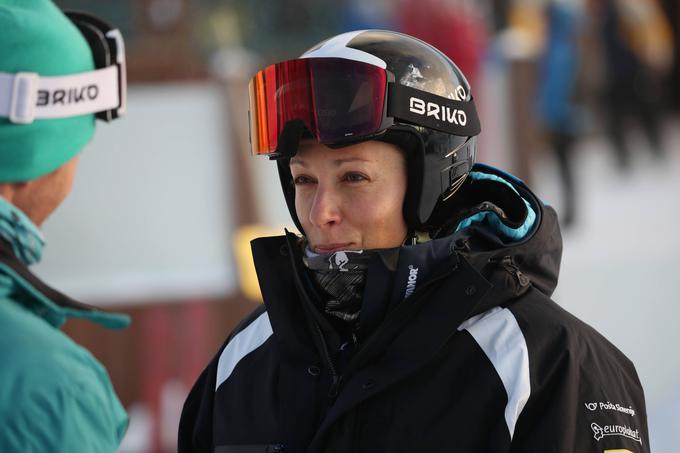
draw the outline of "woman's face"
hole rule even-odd
[[[312,141],[303,141],[296,155],[289,162],[295,186],[295,203],[296,211],[310,246],[316,253],[328,253],[339,250],[351,250],[399,247],[406,237],[407,229],[402,212],[407,183],[405,159],[399,148],[394,145],[378,141],[369,141],[338,149],[332,149]]]

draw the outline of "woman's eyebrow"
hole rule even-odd
[[[357,162],[361,162],[370,163],[371,161],[369,160],[357,157],[349,157],[347,158],[337,159],[333,161],[334,166],[339,166],[346,163]]]
[[[303,167],[307,167],[307,166],[304,160],[300,159],[301,158],[292,157],[290,160],[289,165],[299,165]]]
[[[362,162],[369,163],[372,161],[358,157],[348,157],[344,158],[336,159],[332,160],[332,164],[336,167],[340,166],[347,163],[358,162]],[[306,168],[308,167],[307,163],[304,160],[297,157],[292,157],[290,160],[289,165],[299,165]]]

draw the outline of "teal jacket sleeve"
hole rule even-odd
[[[127,427],[127,415],[114,392],[107,373],[99,363],[65,363],[47,364],[43,361],[41,365],[23,368],[22,373],[4,384],[12,386],[13,400],[0,409],[2,423],[0,427],[0,452],[7,453],[49,452],[53,453],[80,452],[105,453],[116,452]]]

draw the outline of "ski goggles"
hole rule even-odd
[[[63,13],[71,20],[85,38],[91,50],[96,70],[63,76],[42,76],[33,72],[21,72],[13,74],[0,72],[0,117],[7,117],[10,122],[18,124],[30,124],[36,119],[55,119],[95,113],[96,118],[106,121],[110,121],[123,115],[126,110],[126,70],[123,38],[119,30],[111,27],[102,20],[88,14],[76,12]]]
[[[342,145],[375,137],[396,123],[414,124],[458,136],[477,136],[481,130],[474,102],[461,100],[467,96],[463,87],[456,89],[458,99],[449,99],[394,82],[394,75],[389,71],[373,64],[340,58],[302,58],[274,64],[258,72],[249,83],[250,103],[249,115],[251,152],[256,155],[268,155],[272,158],[286,157],[291,151],[280,145],[287,141],[284,137],[288,128],[299,130],[303,127],[320,143],[328,145]]]

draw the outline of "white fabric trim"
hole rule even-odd
[[[319,48],[304,54],[299,58],[315,58],[334,57],[341,58],[368,63],[384,69],[388,66],[385,61],[372,54],[356,49],[347,47],[347,44],[358,35],[365,32],[367,30],[360,30],[341,34],[330,39],[323,43]]]
[[[126,113],[127,105],[127,72],[125,56],[125,46],[123,37],[121,33],[118,29],[113,29],[106,33],[106,37],[116,41],[117,51],[117,59],[116,63],[120,66],[120,100],[117,112],[120,117]]]
[[[244,357],[262,345],[273,333],[270,321],[266,311],[247,327],[232,338],[222,352],[218,361],[215,391],[230,376],[237,365]]]
[[[480,346],[495,368],[503,384],[507,394],[508,400],[505,411],[505,418],[511,439],[512,439],[517,421],[531,393],[528,350],[524,336],[514,316],[510,310],[497,307],[487,312],[469,319],[461,324],[458,330],[467,330]]]
[[[0,117],[9,117],[10,113],[13,109],[12,105],[13,103],[13,94],[15,87],[15,75],[0,72]]]
[[[98,70],[65,76],[42,77],[34,73],[20,73],[16,74],[0,73],[0,117],[9,117],[13,122],[27,124],[36,119],[48,119],[69,117],[100,112],[117,108],[120,104],[119,87],[119,69],[117,64]]]

